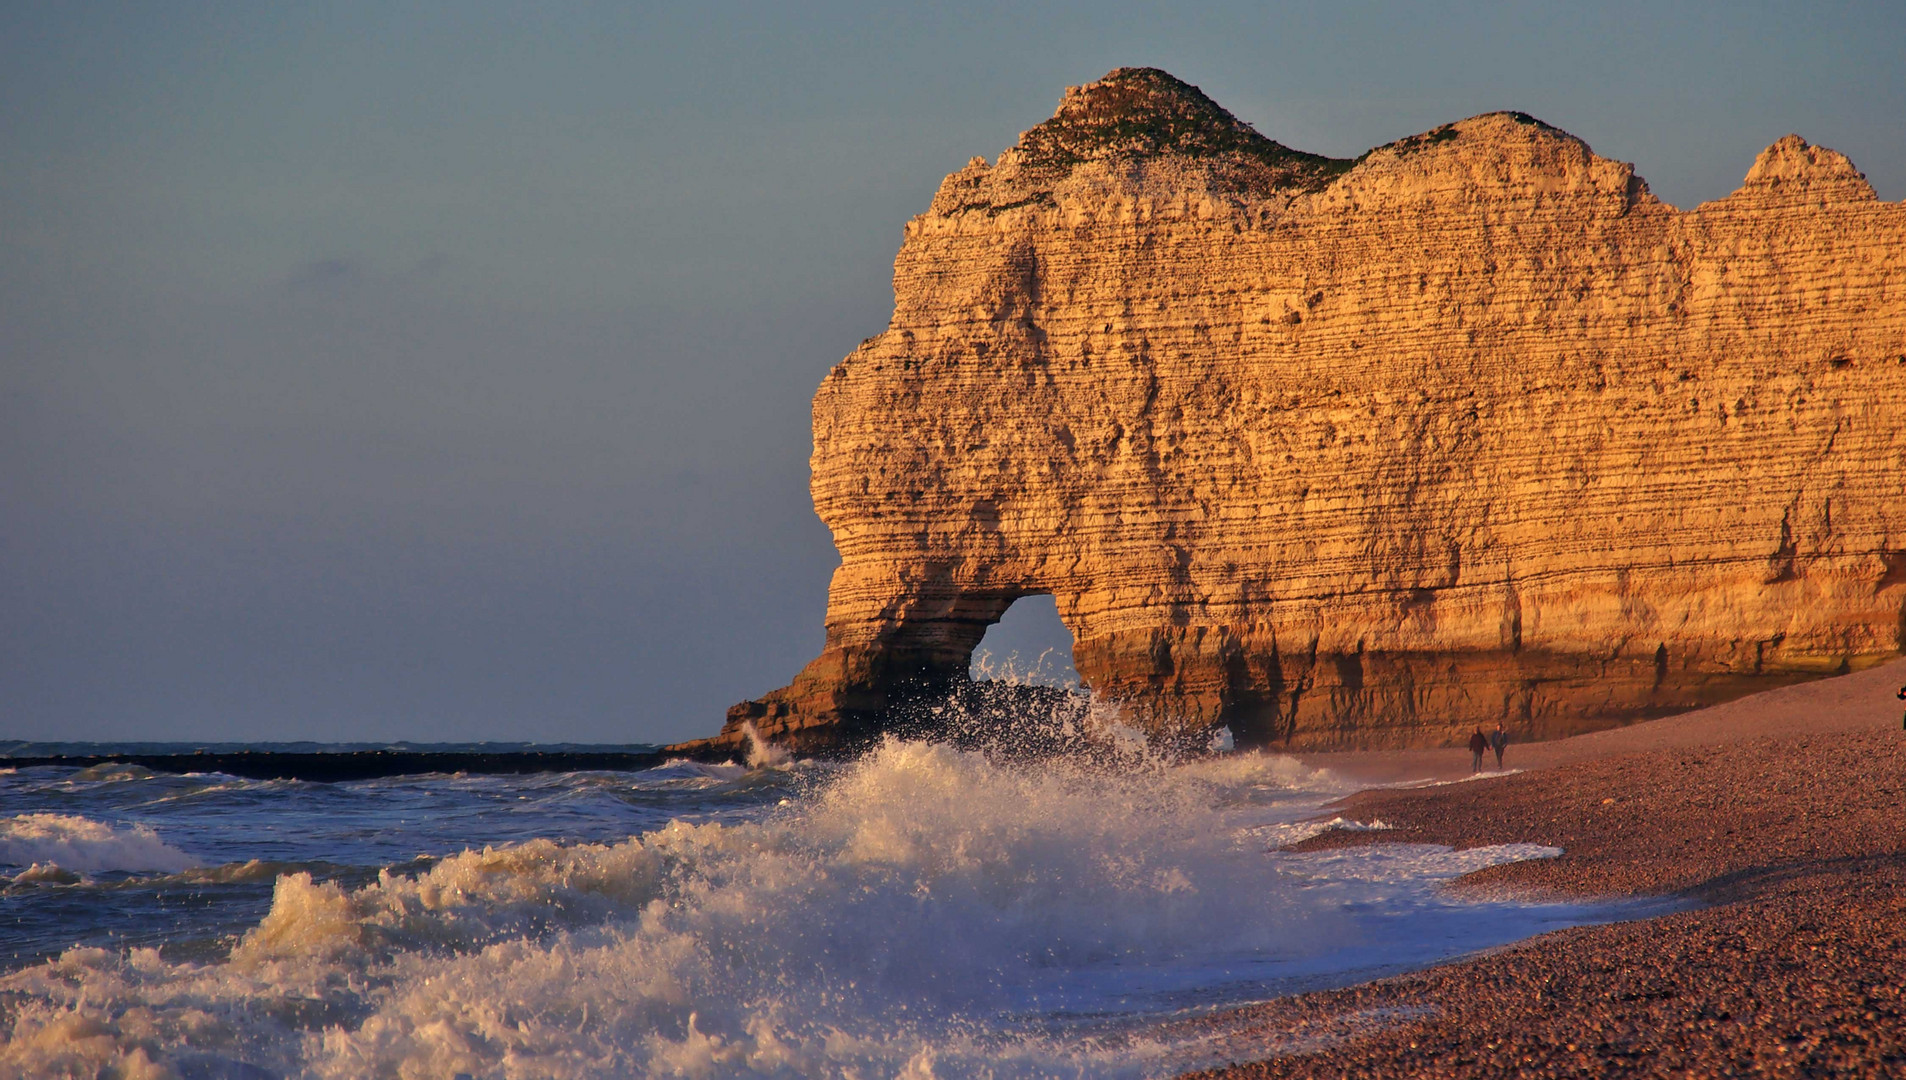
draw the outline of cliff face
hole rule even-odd
[[[1906,652],[1906,204],[1882,204],[1846,157],[1787,135],[1762,153],[1735,194],[1684,212],[1659,202],[1626,164],[1597,157],[1582,141],[1519,113],[1480,115],[1340,162],[1273,144],[1164,72],[1126,69],[1067,93],[1058,113],[989,166],[980,158],[946,179],[928,211],[910,222],[896,264],[894,318],[826,377],[814,401],[813,499],[843,558],[831,585],[826,649],[788,688],[731,710],[726,743],[749,721],[768,737],[815,749],[872,731],[906,694],[964,679],[970,651],[1016,597],[1053,593],[1085,681],[1161,733],[1229,725],[1242,742],[1314,747],[1443,743],[1499,718],[1524,734],[1551,735],[1694,707],[1795,679],[1849,670]]]

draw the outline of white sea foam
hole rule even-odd
[[[1290,847],[1331,831],[1367,832],[1389,830],[1392,826],[1380,820],[1363,822],[1345,818],[1339,815],[1328,820],[1312,820],[1296,822],[1277,822],[1255,827],[1251,831],[1263,840],[1268,848],[1274,850]]]
[[[749,768],[756,768],[787,765],[792,758],[785,749],[762,738],[751,721],[745,721],[742,725],[742,732],[748,744],[746,763]]]
[[[154,830],[144,825],[115,827],[82,817],[50,813],[31,813],[0,820],[0,866],[29,867],[46,863],[69,872],[90,873],[117,871],[182,871],[198,865],[197,859],[163,842]]]
[[[732,763],[705,763],[683,758],[671,758],[658,768],[650,770],[648,775],[652,780],[689,779],[722,782],[731,782],[745,777],[749,771],[748,766]]]
[[[354,892],[298,872],[278,877],[271,912],[218,963],[171,963],[152,950],[77,949],[0,981],[12,1007],[13,1037],[0,1052],[0,1074],[241,1075],[246,1067],[308,1077],[903,1076],[1092,1076],[1164,1074],[1197,1062],[1196,1052],[1090,1018],[1145,1014],[1266,993],[1265,986],[1384,963],[1399,925],[1360,912],[1416,911],[1440,936],[1415,951],[1432,959],[1526,933],[1491,914],[1490,935],[1462,937],[1464,913],[1479,909],[1435,897],[1432,884],[1473,866],[1532,854],[1512,849],[1452,854],[1435,848],[1268,856],[1249,828],[1285,804],[1309,814],[1342,785],[1292,761],[1248,756],[1119,772],[1055,764],[1011,767],[944,746],[892,741],[763,821],[739,825],[677,824],[620,843],[563,847],[543,840],[449,857],[414,878],[390,873]]]
[[[1525,770],[1518,768],[1508,768],[1497,770],[1486,770],[1465,775],[1455,779],[1422,779],[1402,782],[1387,786],[1403,789],[1413,789],[1446,786],[1498,778],[1520,774]]]

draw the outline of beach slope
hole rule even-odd
[[[1526,771],[1430,786],[1368,790],[1343,801],[1344,816],[1395,826],[1385,833],[1327,832],[1306,848],[1373,842],[1433,842],[1459,847],[1526,841],[1563,847],[1563,857],[1495,867],[1456,882],[1460,890],[1545,897],[1652,896],[1678,899],[1686,908],[1660,918],[1562,931],[1452,965],[1363,985],[1275,1001],[1216,1020],[1237,1030],[1229,1049],[1242,1064],[1199,1074],[1206,1077],[1475,1076],[1906,1076],[1906,820],[1906,740],[1895,690],[1906,680],[1906,660],[1852,676],[1789,688],[1670,719],[1552,743],[1510,747],[1506,763]],[[1449,751],[1311,755],[1308,760],[1376,779],[1467,774],[1467,754]]]

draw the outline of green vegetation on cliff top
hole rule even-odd
[[[1457,137],[1456,125],[1449,124],[1378,147],[1350,160],[1297,151],[1267,138],[1211,100],[1200,89],[1156,68],[1119,68],[1095,83],[1070,90],[1053,117],[1025,132],[1015,149],[1022,165],[1063,171],[1090,160],[1179,156],[1200,159],[1221,159],[1269,170],[1260,180],[1272,188],[1310,190],[1321,188],[1378,150],[1389,149],[1403,156]],[[1525,112],[1500,113],[1517,123],[1557,134],[1565,134]]]
[[[1211,100],[1201,90],[1155,68],[1119,68],[1095,83],[1068,92],[1056,115],[1026,132],[1016,148],[1024,165],[1067,169],[1084,161],[1116,157],[1145,158],[1173,155],[1197,158],[1225,158],[1267,166],[1276,172],[1276,187],[1319,188],[1354,165],[1354,161],[1295,151],[1267,138]]]

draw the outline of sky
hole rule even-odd
[[[1523,109],[1636,166],[1658,196],[1683,207],[1727,194],[1763,147],[1789,131],[1848,154],[1889,201],[1906,197],[1906,4],[1884,3],[1254,4],[660,5],[636,3],[0,3],[0,739],[656,742],[713,733],[727,705],[782,684],[819,650],[833,548],[806,495],[810,396],[830,366],[886,323],[901,227],[971,155],[994,156],[1054,109],[1063,90],[1126,64],[1164,67],[1285,145],[1340,157],[1485,110]],[[1049,603],[1009,613],[1018,632],[987,646],[1033,654],[1064,637]]]

